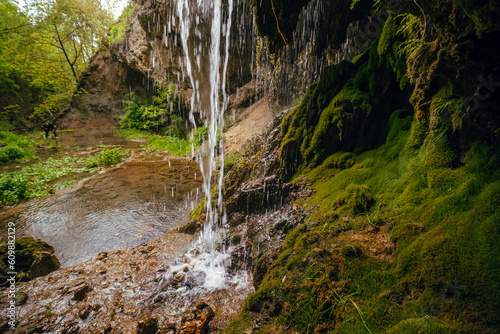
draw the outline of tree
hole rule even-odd
[[[77,83],[81,73],[88,63],[90,59],[98,50],[110,27],[112,20],[111,14],[101,7],[101,3],[97,0],[46,0],[36,2],[36,16],[34,17],[37,29],[43,32],[38,41],[41,44],[50,45],[59,51],[74,78]]]
[[[90,59],[102,45],[112,20],[111,14],[103,8],[98,0],[28,0],[25,9],[20,9],[12,0],[0,0],[0,128],[4,122],[12,122],[13,118],[23,121],[30,117],[41,117],[52,116],[69,102],[82,72],[87,66]]]

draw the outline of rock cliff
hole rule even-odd
[[[116,126],[118,117],[123,114],[122,101],[128,93],[133,92],[143,97],[151,95],[155,90],[157,84],[176,83],[176,93],[189,105],[192,91],[184,62],[184,56],[180,38],[179,25],[174,2],[167,0],[138,0],[130,18],[121,18],[128,21],[124,38],[111,45],[104,43],[102,50],[93,57],[89,66],[82,75],[77,90],[71,102],[65,109],[58,120],[61,128],[79,128]],[[252,79],[252,59],[255,46],[255,31],[252,13],[248,2],[238,3],[233,13],[235,23],[232,25],[230,57],[228,67],[228,92],[235,93],[237,88],[242,86]]]

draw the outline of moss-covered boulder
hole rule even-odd
[[[15,242],[15,263],[14,272],[18,272],[18,278],[26,279],[30,279],[34,277],[29,277],[28,273],[34,261],[43,253],[49,253],[44,255],[46,256],[50,254],[54,253],[54,248],[44,241],[27,236],[17,239]],[[10,272],[8,260],[9,253],[8,244],[5,242],[0,245],[0,273],[2,282],[6,282],[4,278],[7,278],[7,272]],[[56,260],[58,264],[57,258]]]

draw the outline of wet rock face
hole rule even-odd
[[[109,46],[105,44],[104,51],[99,52],[93,57],[89,66],[81,75],[78,93],[74,95],[71,102],[63,111],[58,121],[59,128],[112,127],[117,125],[117,118],[123,114],[122,100],[126,94],[133,92],[141,96],[145,96],[153,92],[157,83],[167,84],[176,83],[177,93],[185,102],[189,103],[192,91],[188,77],[185,73],[184,56],[176,13],[176,3],[172,0],[138,0],[135,11],[130,19],[124,40]],[[233,12],[233,23],[231,33],[231,47],[228,68],[228,88],[231,93],[251,80],[251,67],[254,44],[240,41],[253,40],[253,20],[249,2],[239,3]],[[244,15],[249,19],[242,21],[238,18]]]
[[[273,209],[281,206],[286,201],[286,197],[294,190],[295,186],[290,183],[282,183],[280,179],[275,175],[270,176],[243,183],[235,195],[228,200],[226,206],[227,210],[231,212],[242,212],[247,214],[263,212],[267,209]]]
[[[194,308],[190,310],[182,317],[180,325],[177,333],[182,334],[204,334],[208,332],[209,324],[215,314],[211,307],[205,303],[203,301]]]
[[[37,277],[44,276],[55,270],[59,269],[60,263],[56,257],[56,256],[51,253],[44,251],[34,260],[28,272],[28,276],[32,279]]]

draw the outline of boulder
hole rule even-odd
[[[212,308],[206,303],[202,302],[192,309],[187,311],[182,317],[180,325],[177,333],[184,334],[203,334],[207,333],[209,324],[214,316],[214,312]]]
[[[146,317],[146,318],[140,321],[137,326],[137,334],[153,334],[157,333],[158,329],[158,321],[156,318],[150,317]]]
[[[56,256],[49,252],[43,251],[33,262],[28,271],[28,276],[32,279],[37,277],[44,276],[55,270],[59,269],[60,263],[56,257]]]

